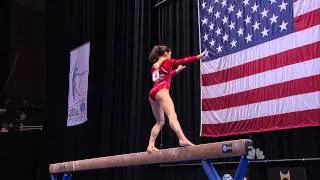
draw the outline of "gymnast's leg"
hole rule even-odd
[[[149,144],[147,150],[149,152],[154,151],[158,151],[158,150],[155,146],[155,142],[157,137],[163,126],[165,122],[165,119],[164,112],[160,106],[157,101],[153,100],[149,97],[149,99],[153,114],[156,119],[156,123],[153,127],[151,131],[150,139],[149,140]]]
[[[185,136],[182,130],[176,114],[173,102],[170,96],[169,91],[168,89],[162,89],[156,94],[155,98],[159,104],[161,109],[163,109],[164,112],[168,118],[171,129],[175,132],[178,137],[180,146],[186,146],[195,145],[189,141]]]

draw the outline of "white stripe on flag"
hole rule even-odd
[[[202,95],[202,99],[219,97],[254,89],[263,87],[292,80],[311,76],[320,74],[320,57],[315,59],[295,64],[272,70],[257,74],[238,79],[219,84],[210,86],[201,86]]]
[[[260,117],[264,117],[274,115],[306,110],[315,109],[320,108],[320,91],[316,92],[297,95],[268,101],[236,107],[221,110],[213,111],[202,111],[202,124],[215,124],[231,122],[256,118]],[[254,112],[256,113],[249,113]]]
[[[213,60],[201,63],[201,73],[206,74],[219,71],[240,65],[257,60],[258,59],[283,52],[291,49],[299,47],[316,42],[320,41],[320,25],[317,25],[308,29],[296,32],[268,42],[249,48],[248,49]],[[263,51],[260,50],[263,49]]]
[[[296,17],[306,13],[310,12],[319,8],[320,8],[320,0],[299,0],[295,2],[294,1],[293,7],[294,17]]]

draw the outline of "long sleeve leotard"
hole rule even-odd
[[[174,68],[173,67],[180,65],[182,65],[193,62],[200,59],[196,56],[189,56],[191,57],[187,57],[180,59],[170,59],[163,61],[159,67],[155,69],[154,65],[151,69],[152,79],[154,83],[154,85],[152,89],[150,90],[149,95],[150,98],[154,99],[156,95],[161,89],[165,88],[169,90],[170,88],[170,86],[171,78],[176,75],[176,71],[172,69]]]

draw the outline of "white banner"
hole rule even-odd
[[[89,64],[90,46],[90,42],[89,42],[75,49],[70,52],[70,60],[69,83],[68,106],[68,113],[67,126],[72,126],[81,124],[87,121],[87,98],[88,84]]]

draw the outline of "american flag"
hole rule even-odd
[[[320,126],[320,11],[320,0],[198,0],[199,28],[200,50],[208,49],[208,53],[201,63],[201,136],[225,136],[312,126]]]

